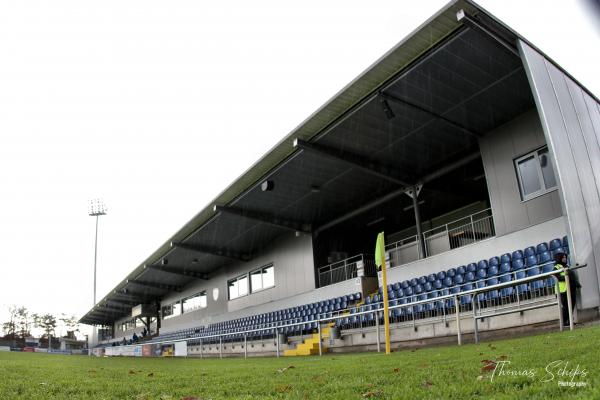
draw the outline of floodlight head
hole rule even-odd
[[[95,216],[106,215],[107,211],[106,205],[105,204],[102,199],[94,199],[89,201],[88,214],[91,216]]]

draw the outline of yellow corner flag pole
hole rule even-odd
[[[391,354],[390,333],[389,325],[388,304],[388,297],[387,284],[386,269],[385,252],[384,231],[378,234],[376,246],[376,264],[382,268],[382,280],[383,294],[384,316],[385,343],[386,349],[386,354]]]

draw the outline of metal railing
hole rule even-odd
[[[421,254],[419,247],[419,237],[415,235],[407,237],[393,243],[386,245],[386,250],[390,255],[390,262],[392,267],[414,261],[480,241],[495,236],[493,217],[490,207],[489,208],[429,230],[422,232],[422,239],[425,244],[425,255]]]
[[[318,287],[326,286],[344,281],[355,278],[359,276],[359,269],[363,267],[363,276],[376,276],[376,270],[373,256],[365,254],[360,254],[320,267],[318,270]]]
[[[416,300],[401,304],[394,304],[391,300],[388,309],[390,321],[395,327],[410,326],[416,327],[417,324],[430,324],[442,321],[448,324],[455,323],[458,344],[462,345],[462,336],[461,319],[472,318],[475,341],[479,341],[478,319],[489,318],[546,307],[557,306],[557,318],[560,322],[560,330],[563,331],[561,299],[557,294],[557,275],[565,271],[564,269],[555,269],[548,272],[535,274],[488,286],[454,292],[420,300],[415,296]],[[323,352],[322,326],[329,325],[333,322],[335,327],[345,331],[341,336],[375,330],[377,351],[380,351],[381,324],[383,309],[381,302],[352,309],[352,314],[325,315],[310,322],[308,329],[306,321],[281,321],[267,324],[263,327],[250,329],[240,329],[220,333],[199,335],[188,339],[177,340],[149,341],[144,344],[161,344],[185,341],[188,346],[200,346],[200,357],[204,356],[205,346],[215,346],[219,357],[223,357],[223,350],[226,343],[238,343],[243,350],[244,357],[248,357],[248,340],[274,339],[275,353],[278,358],[281,354],[281,346],[287,332],[298,332],[297,336],[318,333],[319,355]],[[532,271],[539,266],[527,268],[494,277],[509,276],[513,273]],[[568,306],[570,331],[574,329],[572,308]],[[570,298],[570,287],[567,273],[567,298]],[[583,265],[570,268],[571,270],[587,266]],[[125,349],[135,346],[119,346]],[[465,286],[461,284],[453,287]]]

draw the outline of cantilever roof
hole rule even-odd
[[[256,210],[261,201],[259,185],[267,177],[277,176],[280,182],[293,182],[285,189],[289,192],[270,199],[270,210],[282,210],[285,220],[302,222],[292,227],[301,231],[303,223],[324,224],[333,209],[353,210],[376,196],[382,196],[398,189],[397,182],[375,179],[334,160],[315,159],[314,155],[294,147],[294,139],[318,142],[328,148],[341,150],[340,157],[359,153],[373,138],[363,137],[346,122],[372,128],[385,144],[388,154],[396,154],[411,145],[430,148],[426,158],[410,160],[421,175],[427,173],[447,159],[461,155],[461,149],[477,149],[477,134],[513,117],[533,105],[520,62],[517,57],[492,40],[470,30],[457,20],[456,13],[462,9],[468,14],[494,28],[505,39],[514,41],[517,36],[472,2],[459,0],[448,4],[378,60],[287,135],[136,268],[79,321],[90,324],[106,324],[128,314],[132,304],[160,299],[165,294],[185,284],[189,276],[165,273],[167,266],[160,267],[161,260],[169,256],[169,266],[194,277],[204,276],[225,265],[222,255],[211,254],[201,257],[193,257],[180,247],[173,247],[171,243],[182,243],[218,249],[229,243],[238,258],[255,251],[287,230],[276,224],[261,224],[252,218],[242,222],[234,215],[215,212],[213,205],[232,205],[245,212]],[[400,117],[391,122],[377,115],[380,110],[375,99],[384,89],[391,97],[410,98],[419,107],[443,114],[454,108],[459,119],[449,122],[397,103],[393,109]],[[331,191],[322,195],[326,199],[316,207],[304,193],[310,192],[314,182],[333,182]],[[386,131],[390,127],[406,130],[405,135],[412,138],[400,146],[385,139]],[[338,197],[332,189],[353,183],[356,195],[353,202]],[[433,73],[441,76],[436,83],[422,83],[418,74]],[[478,67],[484,57],[477,53],[477,46],[490,53],[484,69]],[[405,171],[405,166],[396,163],[397,157],[388,157],[388,164]],[[507,105],[497,99],[507,95],[516,100]],[[442,66],[452,61],[458,63],[454,72]],[[423,96],[424,91],[437,91],[439,95]],[[408,173],[397,180],[414,178]],[[347,139],[347,135],[352,135],[353,147]],[[223,242],[234,235],[233,243]],[[427,126],[427,134],[422,132],[421,126]],[[405,149],[404,159],[412,155]],[[481,108],[482,101],[491,107]]]

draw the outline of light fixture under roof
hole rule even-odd
[[[274,189],[274,181],[270,180],[266,180],[262,182],[261,187],[262,192],[271,191]]]
[[[311,185],[310,189],[311,193],[320,193],[321,189],[321,187],[317,185]]]
[[[395,116],[395,114],[391,108],[388,102],[385,98],[381,97],[380,102],[382,109],[384,112],[388,120],[389,119],[393,119]]]

